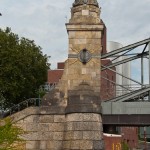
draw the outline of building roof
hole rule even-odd
[[[122,137],[122,135],[114,134],[103,133],[104,136],[111,137]]]

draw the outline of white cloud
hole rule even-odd
[[[150,26],[149,22],[150,8],[149,10],[150,4],[150,0],[143,0],[145,1],[137,0],[113,0],[114,1],[109,0],[107,1],[102,3],[103,8],[102,15],[108,29],[108,38],[111,40],[115,40],[120,42],[125,45],[141,40],[150,36]]]
[[[0,12],[4,15],[0,19],[0,27],[4,27],[8,26],[12,28],[12,31],[22,36],[29,38],[35,41],[39,45],[43,48],[43,52],[48,55],[52,56],[50,60],[52,62],[52,66],[55,67],[57,61],[64,61],[67,57],[67,48],[68,42],[67,37],[67,33],[65,28],[66,16],[70,16],[70,8],[74,0],[70,1],[70,0],[25,0],[0,0]],[[102,8],[102,12],[101,17],[104,21],[107,27],[108,31],[108,40],[118,41],[125,45],[150,37],[150,27],[149,23],[150,9],[150,0],[116,0],[98,0]]]

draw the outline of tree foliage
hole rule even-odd
[[[35,45],[34,41],[24,38],[19,38],[18,35],[13,33],[10,28],[6,28],[5,30],[0,29],[0,94],[2,98],[3,96],[3,101],[5,98],[5,105],[10,106],[14,104],[16,104],[26,99],[33,97],[35,97],[40,85],[45,83],[44,82],[46,81],[47,77],[47,70],[49,67],[48,61],[48,57],[47,55],[43,55],[41,51],[41,47]]]
[[[23,149],[23,147],[24,141],[19,137],[25,132],[20,128],[18,127],[13,125],[11,120],[8,118],[4,120],[0,120],[0,150],[19,150]]]

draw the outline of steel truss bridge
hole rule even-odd
[[[133,126],[150,126],[150,38],[149,38],[133,44],[117,49],[101,56],[101,59],[112,59],[112,63],[106,64],[107,65],[102,65],[102,69],[100,70],[104,71],[107,69],[131,81],[131,85],[127,85],[117,84],[115,85],[118,86],[126,92],[122,92],[118,97],[116,94],[116,96],[112,98],[102,102],[102,106],[103,122],[104,125]],[[130,62],[137,59],[141,59],[141,64],[142,65],[138,64],[140,69],[141,66],[141,74],[139,75],[141,79],[141,81],[136,81],[135,79],[126,76],[113,70],[112,67],[115,67],[125,63]],[[146,66],[143,59],[147,59],[148,64],[147,67],[148,72],[149,83],[144,84],[144,75],[145,77],[144,68]],[[103,77],[102,78],[104,79],[114,84],[116,84],[115,83],[107,78]],[[120,60],[118,58],[119,58],[122,57],[125,59]],[[120,61],[114,61],[118,59]],[[136,87],[132,86],[136,84]],[[135,54],[135,51],[139,51],[137,52]]]

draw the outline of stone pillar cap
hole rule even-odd
[[[75,0],[74,4],[73,2],[73,7],[74,7],[82,5],[86,5],[84,4],[89,5],[93,5],[99,7],[97,0]]]

